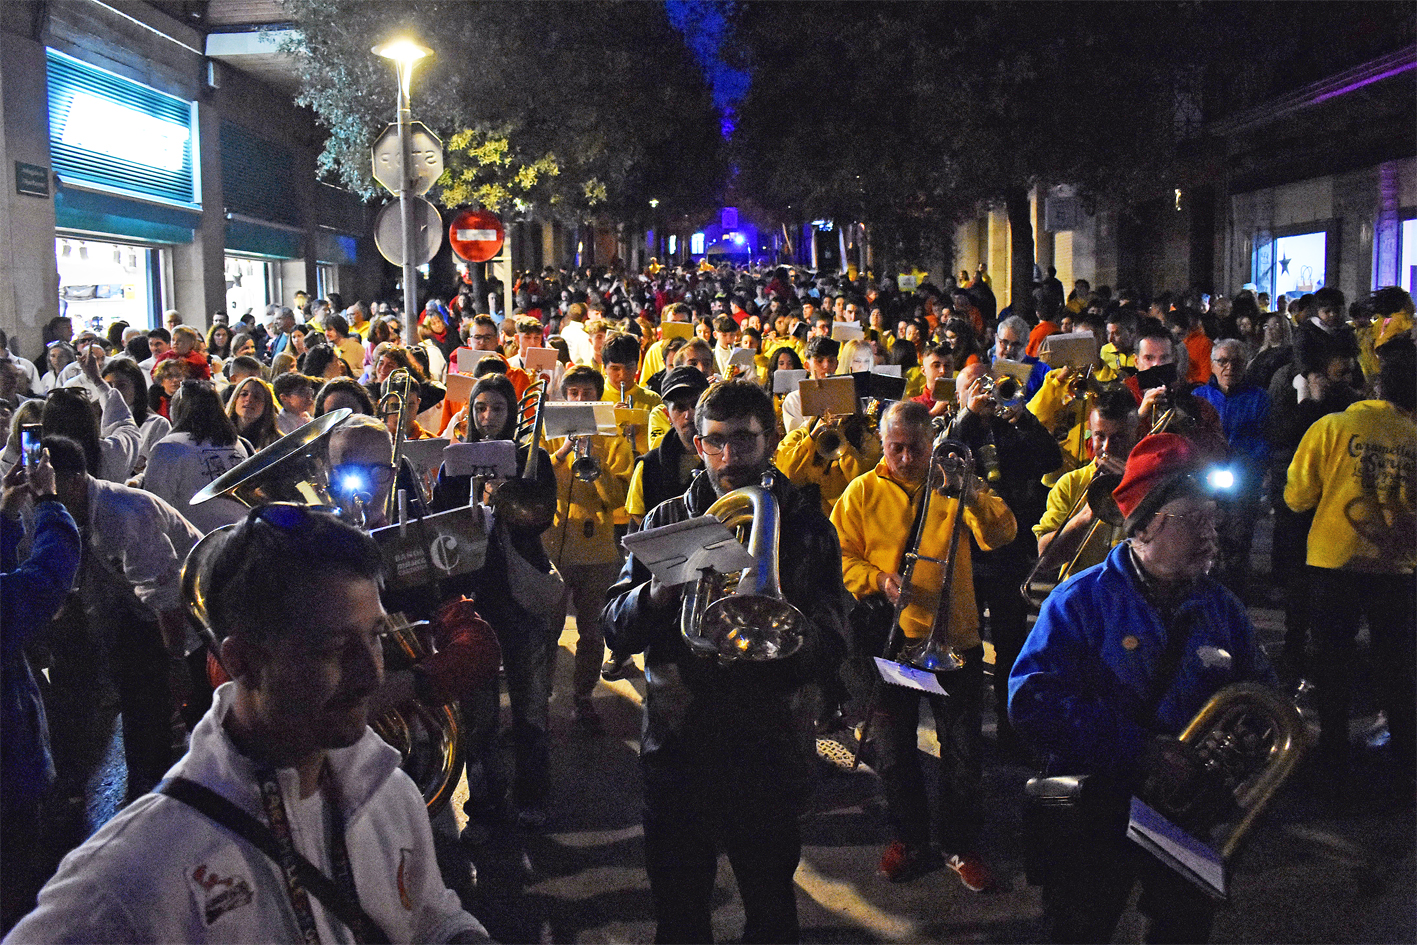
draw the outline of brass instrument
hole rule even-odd
[[[984,374],[978,380],[980,392],[991,395],[1000,409],[1011,410],[1016,410],[1025,403],[1025,390],[1023,385],[1013,377],[1007,375],[996,379],[992,375]]]
[[[328,490],[331,468],[328,446],[329,433],[352,412],[344,407],[318,418],[265,448],[218,478],[194,496],[192,505],[224,495],[251,507],[277,502],[335,508],[343,518],[351,518],[351,510],[339,507]],[[419,785],[432,816],[450,799],[461,759],[461,722],[457,706],[415,704],[390,710],[370,725],[402,754],[401,766]],[[210,561],[237,525],[219,527],[202,538],[188,553],[180,573],[184,610],[220,663],[220,642],[210,624],[207,606]],[[410,628],[394,628],[396,650],[406,654],[401,658],[385,644],[386,658],[395,669],[426,650]],[[352,516],[362,520],[362,508],[356,506]],[[406,630],[415,640],[398,639]]]
[[[396,473],[400,467],[407,424],[407,413],[409,397],[414,380],[410,372],[404,369],[397,369],[384,381],[381,397],[376,409],[377,416],[386,422],[390,414],[396,415],[396,423],[393,435],[393,454],[392,465]],[[384,515],[388,521],[397,521],[398,489],[391,489],[385,503]]]
[[[782,595],[779,579],[778,556],[780,522],[778,502],[771,492],[772,472],[767,472],[760,486],[747,486],[722,496],[706,511],[731,529],[750,528],[746,548],[754,560],[753,566],[741,572],[735,591],[727,592],[727,576],[708,568],[686,589],[681,606],[681,634],[691,650],[698,655],[716,657],[721,663],[783,659],[797,652],[803,644],[808,619]]]
[[[1310,735],[1296,704],[1267,687],[1253,683],[1236,683],[1222,689],[1207,702],[1177,738],[1195,750],[1206,769],[1222,778],[1227,793],[1233,797],[1240,816],[1232,821],[1199,824],[1200,829],[1208,834],[1229,824],[1217,840],[1218,853],[1226,860],[1237,852],[1245,836],[1272,797],[1299,762],[1310,743]],[[1189,812],[1183,801],[1178,816],[1184,820]]]
[[[897,602],[892,638],[897,630],[906,638],[898,655],[899,662],[934,672],[945,672],[961,668],[965,664],[948,642],[949,638],[955,567],[963,526],[963,496],[954,518],[948,550],[944,559],[919,554],[919,550],[933,495],[946,495],[947,475],[946,463],[954,462],[954,471],[962,474],[967,490],[969,478],[973,476],[973,457],[969,447],[961,441],[950,439],[947,430],[935,440],[924,492],[912,543],[903,554],[901,593]],[[907,608],[914,604],[911,600],[915,568],[921,560],[937,564],[943,569],[943,581],[929,633],[923,637],[915,637],[906,630],[901,618]]]
[[[587,435],[572,437],[573,447],[576,457],[571,466],[571,472],[576,479],[588,483],[596,481],[602,473],[602,465],[599,459],[591,454],[592,438]]]
[[[1121,476],[1114,473],[1096,472],[1088,487],[1078,498],[1055,534],[1058,538],[1086,503],[1093,515],[1093,522],[1070,560],[1060,571],[1056,580],[1050,583],[1041,579],[1051,565],[1044,553],[1021,586],[1021,595],[1036,612],[1053,589],[1073,575],[1085,550],[1103,524],[1114,530],[1123,526],[1124,519],[1112,494],[1121,481]]]
[[[546,396],[547,380],[543,375],[531,384],[517,405],[518,421],[514,439],[519,448],[528,448],[528,458],[521,477],[503,481],[492,495],[492,504],[500,519],[513,528],[542,532],[553,524],[556,511],[556,497],[554,491],[547,493],[537,487]],[[525,413],[534,402],[535,406],[530,425],[526,424]]]

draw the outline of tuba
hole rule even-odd
[[[762,485],[739,488],[719,498],[707,511],[733,530],[748,526],[747,552],[754,558],[753,566],[741,572],[735,591],[727,592],[727,576],[707,568],[685,592],[681,608],[681,634],[694,654],[716,657],[722,662],[775,660],[794,655],[803,645],[808,619],[782,595],[779,579],[778,555],[780,522],[778,502],[770,491],[772,472],[764,474]]]
[[[352,514],[335,503],[330,491],[329,433],[352,412],[343,408],[320,417],[280,439],[221,476],[195,495],[191,505],[225,495],[249,506],[281,502],[336,508],[343,517]],[[402,755],[401,766],[419,786],[432,816],[450,800],[461,758],[461,722],[456,704],[428,705],[418,702],[390,710],[370,726]],[[207,606],[210,561],[235,525],[226,525],[207,534],[190,550],[181,570],[182,599],[188,619],[208,643],[219,662],[220,642],[210,624]],[[418,625],[394,624],[382,635],[385,662],[395,668],[405,668],[429,654],[416,631]],[[362,519],[362,509],[356,506],[354,516]]]
[[[1306,751],[1311,737],[1296,704],[1267,687],[1253,683],[1236,683],[1219,690],[1202,708],[1177,738],[1194,749],[1206,769],[1220,777],[1228,795],[1233,796],[1235,810],[1213,812],[1199,810],[1185,799],[1172,806],[1178,823],[1190,820],[1205,833],[1220,831],[1216,846],[1222,858],[1228,859],[1237,852],[1246,834]]]

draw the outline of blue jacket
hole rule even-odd
[[[55,776],[41,694],[22,647],[50,623],[73,586],[81,558],[81,540],[75,521],[58,501],[41,501],[35,507],[32,552],[22,565],[16,558],[23,531],[19,522],[0,515],[0,616],[0,640],[3,644],[3,701],[0,705],[0,724],[4,735],[0,742],[0,767],[5,811],[11,811],[14,805],[38,800]]]
[[[1268,468],[1270,459],[1270,445],[1265,435],[1272,403],[1267,392],[1256,386],[1242,384],[1227,395],[1213,377],[1209,383],[1195,388],[1193,393],[1213,405],[1219,415],[1226,440],[1237,458],[1243,459],[1255,481],[1250,484],[1256,493],[1259,489],[1259,480]]]
[[[1052,774],[1106,774],[1131,787],[1138,783],[1140,757],[1155,734],[1177,735],[1214,693],[1230,683],[1252,680],[1274,685],[1278,682],[1257,644],[1244,605],[1218,582],[1205,575],[1196,581],[1191,596],[1179,606],[1172,627],[1190,631],[1176,674],[1151,715],[1144,708],[1170,632],[1156,609],[1145,599],[1129,559],[1129,542],[1123,542],[1102,563],[1073,577],[1050,594],[1009,676],[1009,716],[1019,734],[1048,755]]]

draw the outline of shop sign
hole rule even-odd
[[[15,166],[16,192],[21,195],[28,195],[45,198],[50,197],[50,178],[49,169],[42,166],[16,161]]]

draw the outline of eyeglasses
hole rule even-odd
[[[1182,513],[1160,513],[1160,517],[1177,520],[1182,527],[1191,530],[1198,530],[1217,527],[1218,515],[1216,510],[1212,508],[1194,510]]]
[[[1022,349],[1026,344],[1022,341],[1013,341],[1000,337],[997,340],[998,346],[1001,351],[1013,351]]]
[[[1212,358],[1214,364],[1224,367],[1229,366],[1243,366],[1245,362],[1243,358]]]
[[[735,454],[744,453],[756,447],[764,433],[737,433],[729,435],[713,434],[697,438],[704,452],[713,455],[720,455],[731,445]]]
[[[477,341],[496,341],[498,337],[497,333],[493,332],[487,333],[474,333],[471,337]]]
[[[386,485],[394,479],[395,470],[392,464],[372,463],[357,463],[352,462],[341,464],[332,468],[330,477],[339,492],[346,493],[371,490]]]

